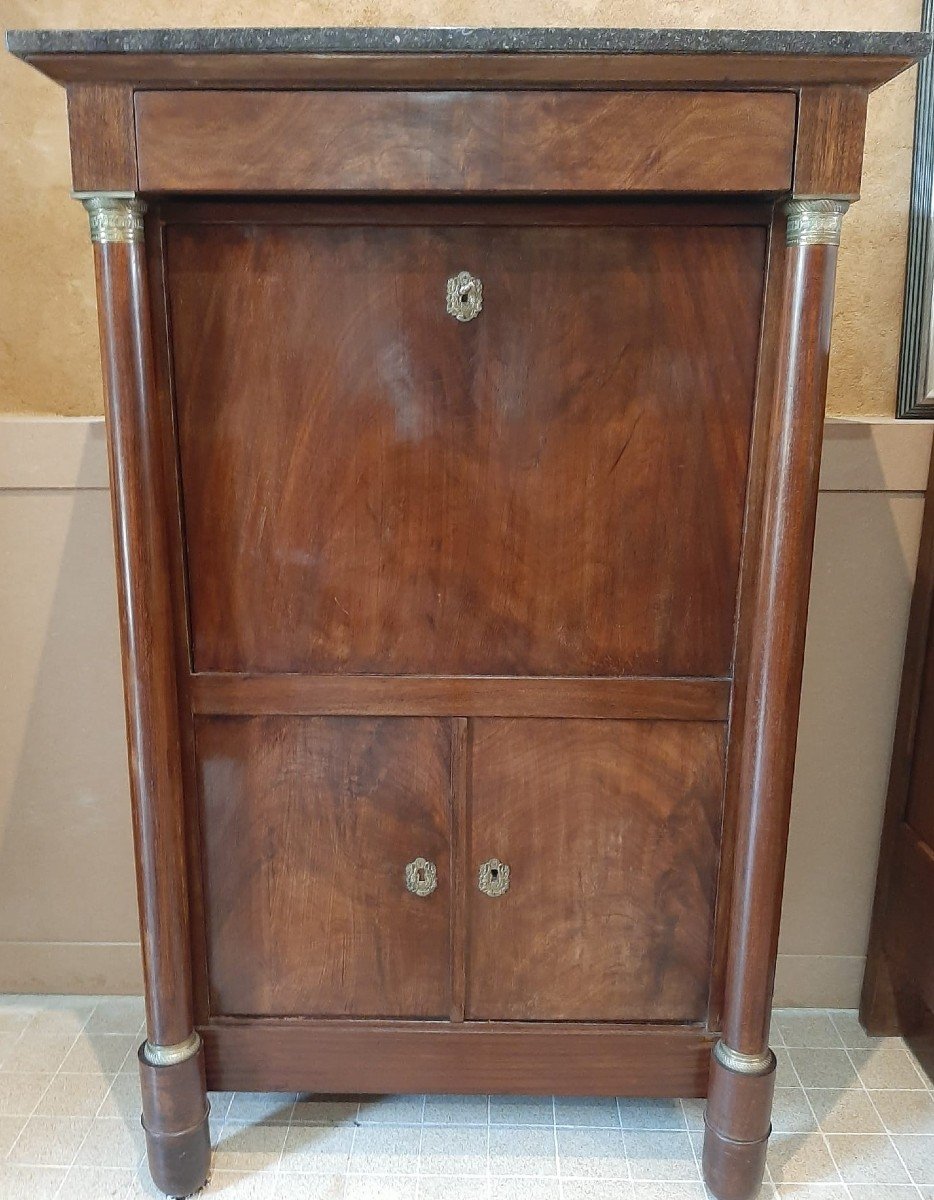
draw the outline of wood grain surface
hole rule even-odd
[[[497,677],[457,676],[339,676],[331,675],[206,673],[190,676],[192,703],[195,712],[234,715],[269,714],[441,716],[566,717],[692,720],[724,720],[729,715],[730,679],[621,677],[617,678]]]
[[[419,227],[170,225],[167,257],[195,669],[199,671],[547,675],[727,675],[731,668],[734,614],[764,265],[765,233],[759,226],[665,228],[663,205],[652,228]],[[446,280],[466,268],[483,282],[483,312],[467,324],[445,312]]]
[[[822,439],[837,251],[836,245],[789,245],[784,260],[783,306],[778,322],[775,394],[764,475],[762,514],[757,532],[747,649],[746,714],[742,729],[734,851],[734,877],[723,1027],[728,1046],[752,1056],[767,1051],[790,812]]]
[[[923,1057],[930,1064],[931,1015],[934,1011],[934,939],[932,935],[930,915],[934,909],[934,845],[914,829],[910,823],[904,821],[893,834],[892,873],[886,908],[882,946],[894,979],[896,995],[900,1006],[898,1032],[909,1036],[926,1032],[927,1052]]]
[[[865,89],[850,87],[807,87],[800,90],[794,174],[794,194],[799,197],[820,196],[859,199],[862,169],[864,134],[868,97]]]
[[[117,191],[136,192],[138,188],[135,122],[132,87],[118,84],[86,84],[69,86],[67,92],[72,178],[73,187],[76,192]]]
[[[664,90],[684,88],[797,90],[803,84],[845,84],[874,89],[912,65],[915,59],[908,55],[602,54],[576,52],[551,54],[385,54],[232,53],[228,54],[75,54],[57,53],[28,56],[28,63],[59,83],[124,82],[141,89],[303,89],[338,88],[352,90],[407,88],[431,89],[544,88],[595,90],[642,87]]]
[[[723,778],[724,726],[716,724],[588,721],[480,721],[472,722],[468,971],[468,1018],[487,1019],[700,1021],[705,1017],[711,954]],[[494,856],[510,866],[510,889],[500,897],[486,896],[477,885],[478,865]]]
[[[256,1090],[370,1094],[384,1092],[488,1093],[657,1096],[704,1096],[713,1040],[700,1028],[493,1022],[466,1023],[455,1027],[438,1022],[282,1021],[223,1021],[202,1027],[209,1087],[218,1090]]]
[[[197,726],[201,795],[202,846],[212,1013],[217,1014],[448,1017],[450,1007],[451,755],[452,723],[442,721],[265,717],[253,719],[201,719]],[[437,865],[437,888],[431,896],[417,897],[405,889],[405,866],[419,856]]]
[[[131,795],[148,1038],[161,1046],[183,1042],[193,1031],[193,1014],[183,788],[168,527],[169,522],[150,325],[149,293],[144,246],[140,244],[103,243],[94,247],[107,422]]]
[[[415,193],[779,192],[791,185],[796,103],[793,93],[663,92],[345,92],[143,91],[135,95],[140,186],[151,192]]]

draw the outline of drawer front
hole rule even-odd
[[[472,721],[468,929],[467,1019],[700,1022],[706,1015],[711,963],[722,800],[725,726],[715,723],[550,720]],[[503,890],[503,866],[508,867],[508,888]],[[484,875],[482,891],[480,868],[494,860]]]
[[[147,192],[326,193],[598,193],[602,192],[779,193],[791,186],[796,104],[794,93],[682,92],[347,92],[143,91],[135,97],[140,190]]]
[[[209,718],[196,723],[205,926],[211,1015],[301,1016],[448,1017],[450,1009],[450,905],[451,723],[426,719],[298,718]]]
[[[640,216],[614,210],[604,225],[571,206],[537,227],[493,205],[457,227],[429,224],[328,224],[308,205],[307,222],[273,217],[217,223],[218,209],[166,228],[166,256],[195,671],[360,674],[601,676],[726,676],[730,670],[766,245],[762,224],[672,223],[666,207]],[[467,321],[448,312],[446,286],[462,270],[482,283],[481,310]]]

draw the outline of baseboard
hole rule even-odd
[[[44,993],[138,995],[143,990],[140,950],[138,943],[101,943],[0,941],[0,993]]]
[[[779,954],[777,960],[774,1000],[775,1007],[808,1008],[823,1007],[853,1009],[858,1007],[860,991],[866,956]]]
[[[138,995],[142,990],[142,976],[139,945],[131,943],[18,942],[0,941],[0,992]],[[775,1007],[818,1007],[857,1008],[865,959],[860,956],[803,955],[780,954],[777,961]]]
[[[857,421],[829,418],[825,425],[820,481],[820,491],[921,492],[925,491],[934,430],[929,422],[905,421]]]
[[[103,418],[63,418],[32,416],[0,415],[0,490],[102,489],[109,487],[105,430]]]

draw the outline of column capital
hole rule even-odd
[[[790,246],[813,245],[839,245],[843,218],[849,207],[849,201],[833,198],[794,199],[785,202],[782,206],[787,218],[786,242]]]
[[[144,226],[143,217],[146,210],[146,203],[133,193],[111,192],[96,193],[74,193],[74,198],[79,199],[87,211],[89,219],[91,241],[96,244],[115,243],[135,243],[144,241]]]

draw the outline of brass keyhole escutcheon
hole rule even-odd
[[[446,305],[447,312],[460,322],[466,322],[475,318],[482,309],[482,294],[483,290],[481,281],[465,270],[447,280]]]
[[[422,857],[418,857],[405,866],[405,882],[407,890],[416,896],[423,897],[429,896],[437,887],[437,870],[435,864]]]
[[[509,889],[510,879],[510,867],[494,857],[481,864],[478,875],[478,887],[485,895],[496,898],[502,895]]]

